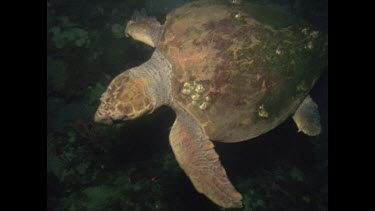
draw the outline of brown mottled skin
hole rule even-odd
[[[212,4],[207,1],[196,1],[188,4],[169,13],[163,26],[153,18],[144,18],[137,21],[130,21],[125,30],[125,34],[156,48],[150,60],[139,66],[126,71],[115,78],[102,96],[100,105],[95,115],[95,121],[106,123],[137,118],[163,105],[171,107],[176,113],[176,120],[170,132],[170,144],[178,162],[193,184],[197,191],[207,196],[211,201],[224,208],[242,208],[242,196],[231,183],[215,151],[212,140],[223,142],[238,142],[256,137],[276,127],[295,112],[302,112],[294,117],[305,127],[301,130],[307,134],[315,134],[321,130],[319,121],[315,121],[316,125],[309,126],[310,119],[319,120],[317,109],[311,100],[305,103],[304,109],[297,109],[308,93],[327,64],[327,44],[325,35],[312,30],[304,23],[289,16],[276,8],[256,5]]]

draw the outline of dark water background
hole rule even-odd
[[[189,1],[185,0],[121,0],[109,0],[105,1],[91,0],[52,0],[47,2],[47,188],[48,198],[47,202],[48,210],[221,210],[202,195],[197,193],[175,160],[168,142],[168,133],[176,116],[171,109],[164,107],[152,114],[133,121],[111,126],[93,124],[93,115],[99,103],[99,97],[114,76],[127,69],[143,63],[151,56],[153,49],[141,43],[123,37],[124,25],[135,11],[142,11],[163,21],[169,11]],[[215,143],[216,149],[227,172],[234,185],[244,196],[244,210],[328,210],[328,71],[326,70],[318,81],[311,94],[319,106],[323,131],[319,137],[308,137],[298,132],[294,122],[290,119],[272,131],[250,141],[234,144]],[[317,28],[327,32],[327,0],[260,0],[251,2],[270,3],[282,5],[293,14],[309,21]]]

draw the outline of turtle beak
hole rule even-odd
[[[113,123],[112,119],[104,116],[100,111],[101,110],[97,110],[97,112],[96,112],[94,117],[94,121],[98,123],[109,124],[109,125],[112,124],[113,124]]]
[[[100,123],[106,124],[110,125],[115,123],[119,123],[123,121],[129,120],[132,119],[128,116],[117,116],[105,115],[98,109],[95,114],[94,119],[95,122]]]

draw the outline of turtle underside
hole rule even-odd
[[[300,103],[308,94],[321,72],[327,65],[326,57],[328,44],[326,35],[313,30],[305,23],[290,16],[277,8],[253,5],[243,6],[210,4],[206,2],[193,2],[175,10],[167,16],[163,31],[157,48],[169,61],[172,65],[172,95],[176,102],[193,117],[197,120],[206,133],[211,139],[226,142],[234,142],[246,140],[257,136],[277,126],[295,111]]]

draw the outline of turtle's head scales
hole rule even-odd
[[[101,103],[95,114],[94,120],[96,122],[108,124],[134,119],[148,113],[153,112],[154,106],[146,92],[145,88],[146,82],[139,78],[132,78],[127,70],[114,79],[110,84],[107,89],[102,95],[100,99]]]

